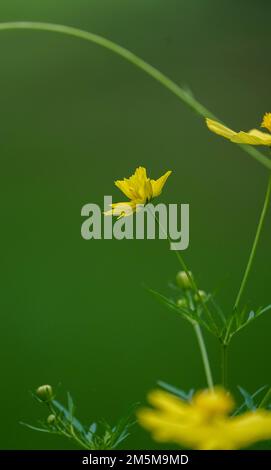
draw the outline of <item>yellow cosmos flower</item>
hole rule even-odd
[[[265,410],[249,411],[237,416],[229,416],[234,408],[234,402],[230,394],[221,388],[216,388],[212,391],[206,390],[197,392],[191,402],[186,402],[176,396],[157,389],[149,394],[149,401],[155,407],[142,409],[138,413],[139,423],[152,433],[153,438],[160,442],[171,442],[189,448],[200,450],[233,450],[247,447],[258,441],[271,439],[271,413]]]
[[[253,129],[247,132],[242,131],[236,132],[227,127],[220,123],[211,119],[207,118],[206,121],[207,126],[211,131],[228,139],[232,142],[240,144],[256,145],[260,145],[271,146],[271,135],[265,132],[260,131],[256,129]],[[271,113],[266,113],[260,126],[265,128],[271,132]]]
[[[265,114],[262,121],[261,126],[262,127],[268,129],[271,133],[271,113],[265,113]]]
[[[146,169],[143,167],[138,167],[135,172],[131,177],[115,181],[115,185],[131,200],[125,202],[115,203],[111,205],[112,209],[106,212],[105,215],[115,215],[121,217],[130,215],[137,210],[137,206],[144,205],[148,203],[151,199],[160,195],[167,180],[172,171],[168,171],[157,180],[150,179],[147,175]]]

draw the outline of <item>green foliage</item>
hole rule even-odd
[[[258,408],[262,407],[262,399],[259,399],[259,396],[261,396],[262,392],[267,389],[267,385],[261,387],[252,394],[239,385],[238,389],[244,400],[241,405],[237,408],[233,414],[233,416],[239,415],[242,412],[248,410],[253,411],[257,409]],[[257,397],[257,402],[256,400]]]
[[[74,416],[75,408],[74,402],[70,393],[68,391],[67,396],[67,406],[54,399],[48,402],[41,401],[35,393],[33,397],[40,403],[46,406],[49,413],[47,419],[39,422],[39,426],[35,426],[27,423],[21,422],[22,425],[32,430],[63,436],[69,439],[82,448],[93,450],[105,450],[116,449],[130,434],[129,430],[134,423],[131,419],[132,410],[128,416],[119,420],[117,424],[113,426],[109,425],[105,420],[101,420],[97,423],[93,421],[90,425],[85,426]]]
[[[252,394],[240,386],[237,387],[243,399],[243,401],[238,408],[236,408],[232,416],[236,416],[247,410],[254,411],[259,408],[262,408],[263,402],[266,396],[269,395],[270,390],[267,385],[261,387]],[[195,392],[194,389],[191,389],[187,392],[175,386],[163,381],[159,380],[157,383],[161,388],[170,393],[182,399],[182,400],[190,402],[193,398]],[[263,394],[264,391],[268,393]],[[271,407],[269,405],[267,408]]]
[[[184,391],[174,386],[163,381],[159,380],[157,383],[160,387],[170,393],[175,395],[183,400],[187,401],[191,401],[192,398],[194,394],[194,389],[191,389],[187,392]]]
[[[198,324],[204,328],[219,339],[222,344],[228,345],[233,337],[259,317],[271,309],[271,304],[264,307],[260,307],[256,310],[252,310],[245,307],[242,309],[234,309],[231,315],[226,316],[216,300],[214,294],[207,294],[201,290],[198,294],[193,293],[193,289],[182,289],[175,283],[170,282],[169,286],[173,294],[172,298],[166,296],[150,288],[147,289],[156,299],[170,310],[175,312],[192,325]],[[208,305],[209,316],[207,316],[202,304]],[[200,303],[199,298],[200,293],[202,297]]]
[[[245,307],[241,310],[237,309],[233,311],[232,315],[228,318],[225,326],[222,332],[222,339],[224,344],[229,344],[233,336],[235,335],[253,322],[263,314],[271,309],[271,305],[267,305],[269,306],[259,308],[255,311],[249,310]]]
[[[198,324],[202,326],[212,334],[219,338],[219,330],[216,324],[214,319],[210,321],[210,317],[206,316],[201,303],[195,297],[190,290],[187,290],[183,293],[178,287],[179,295],[176,299],[169,298],[162,294],[152,289],[148,288],[148,290],[157,300],[168,308],[176,313],[181,317],[188,322],[193,325]],[[201,301],[207,304],[210,300],[211,296],[206,294],[206,297]]]

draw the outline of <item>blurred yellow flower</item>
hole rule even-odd
[[[106,212],[105,215],[115,215],[121,217],[130,215],[137,210],[137,206],[147,204],[151,199],[160,195],[168,177],[169,177],[172,171],[168,171],[157,180],[150,179],[147,175],[146,169],[143,167],[138,167],[135,172],[131,177],[115,181],[115,185],[131,200],[126,202],[114,203],[111,205],[112,209]]]
[[[240,144],[256,145],[260,145],[271,146],[271,135],[267,133],[254,129],[247,132],[242,131],[236,132],[218,122],[208,118],[206,118],[206,122],[207,126],[211,131],[228,139],[232,142]],[[267,129],[271,132],[271,113],[266,113],[263,118],[261,126]]]
[[[138,418],[141,425],[152,433],[154,439],[161,442],[172,442],[184,447],[200,450],[233,450],[247,447],[258,441],[271,439],[271,412],[264,410],[249,411],[237,416],[229,416],[234,408],[234,402],[230,394],[221,388],[216,388],[212,391],[208,390],[199,391],[195,394],[191,402],[187,402],[171,394],[157,389],[149,394],[149,401],[156,408],[143,408],[138,413]]]
[[[262,127],[268,129],[271,133],[271,113],[265,113],[265,114],[262,121],[261,126]]]

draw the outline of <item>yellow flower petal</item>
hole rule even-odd
[[[129,181],[126,179],[122,180],[119,180],[115,181],[115,184],[124,194],[126,196],[130,199],[133,199],[134,197],[133,188],[129,185]]]
[[[250,411],[238,416],[231,419],[230,428],[230,434],[233,441],[235,442],[236,448],[242,448],[247,447],[251,445],[256,442],[271,439],[271,413],[267,411],[263,410],[257,410],[253,412]]]
[[[268,134],[260,131],[256,129],[253,129],[248,132],[244,132],[242,131],[235,134],[230,140],[235,143],[238,143],[252,145],[263,145],[270,146],[271,144],[271,135]]]
[[[131,215],[134,211],[135,213],[137,202],[135,201],[127,201],[129,202],[125,202],[115,203],[111,204],[112,209],[105,212],[104,211],[104,215],[112,215],[120,217],[125,217]]]
[[[270,113],[265,113],[265,114],[262,121],[261,126],[262,127],[263,127],[267,129],[271,132],[271,113],[269,112]]]
[[[237,133],[222,124],[216,121],[206,118],[206,123],[208,128],[213,132],[226,138],[230,139]]]
[[[137,168],[135,172],[135,178],[142,179],[140,180],[145,180],[147,179],[147,175],[146,168],[141,166]]]
[[[151,180],[148,178],[146,168],[142,167],[138,167],[130,178],[125,178],[122,180],[115,181],[115,185],[131,200],[129,201],[121,203],[112,204],[112,210],[106,211],[104,215],[116,215],[119,217],[130,215],[135,211],[141,208],[136,205],[141,206],[147,204],[154,197],[160,195],[167,179],[171,172],[172,171],[167,172],[157,180]]]
[[[235,143],[241,144],[254,145],[260,145],[271,146],[271,135],[260,131],[256,129],[253,129],[247,132],[242,131],[238,132],[238,133],[232,130],[220,123],[211,119],[207,118],[206,121],[207,127],[213,132],[226,138]]]
[[[156,180],[151,180],[152,191],[153,193],[153,197],[156,197],[160,195],[165,184],[172,171],[168,171],[158,179]]]
[[[138,418],[141,425],[151,432],[154,439],[163,442],[170,442],[190,448],[209,450],[231,450],[245,448],[259,441],[271,439],[271,412],[264,410],[249,411],[237,416],[229,416],[228,412],[232,411],[233,401],[229,393],[221,388],[216,388],[212,391],[201,391],[195,394],[191,402],[186,402],[171,394],[160,390],[152,392],[149,396],[149,400],[154,408],[145,408],[138,411]]]
[[[169,416],[165,414],[160,413],[156,413],[147,409],[141,409],[137,414],[138,419],[140,424],[151,432],[154,439],[160,442],[172,442],[176,443],[180,445],[188,445],[195,448],[198,444],[199,439],[195,434],[192,436],[191,432],[187,432],[187,426],[178,421],[174,419],[174,415]],[[196,427],[195,430],[196,433]]]
[[[149,402],[154,406],[155,406],[161,410],[178,415],[183,415],[186,411],[189,405],[184,401],[177,397],[169,393],[165,392],[161,390],[154,390],[148,394],[148,398]]]
[[[152,187],[151,183],[149,179],[145,180],[142,180],[140,184],[138,185],[137,192],[138,197],[143,203],[147,203],[148,202],[152,199],[153,195]]]

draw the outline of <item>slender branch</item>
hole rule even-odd
[[[185,104],[191,108],[199,115],[205,118],[209,118],[219,120],[216,116],[205,107],[188,92],[182,88],[164,74],[154,67],[127,49],[99,35],[69,26],[49,23],[24,21],[26,22],[10,22],[0,23],[0,31],[9,30],[17,30],[21,29],[28,30],[35,30],[53,32],[75,37],[81,39],[94,43],[111,51],[120,56],[142,70],[161,84],[175,95]],[[271,160],[253,147],[241,144],[238,144],[242,149],[265,167],[271,170]]]
[[[90,446],[89,446],[82,440],[78,437],[73,428],[73,425],[70,430],[70,438],[74,440],[77,444],[85,449],[90,450]]]
[[[202,333],[201,328],[199,324],[193,321],[193,328],[195,332],[199,345],[203,363],[207,384],[209,388],[213,389],[213,382],[211,370],[209,362],[208,355],[204,339]],[[195,282],[193,277],[190,273],[188,268],[181,255],[178,251],[174,250],[180,263],[190,281],[192,286],[200,301],[202,300],[197,286]],[[151,212],[156,222],[161,229],[170,244],[172,241],[166,230],[160,222],[159,218],[157,218],[156,214]],[[212,316],[203,300],[202,303],[207,308],[207,312],[216,328],[216,325],[213,320]]]
[[[70,439],[75,441],[80,447],[82,447],[87,450],[90,450],[90,446],[87,445],[82,439],[78,437],[74,429],[72,422],[70,424],[68,430],[66,424],[62,419],[60,415],[58,415],[51,402],[48,402],[47,405],[50,413],[54,415],[56,420],[56,426],[59,435],[62,435]]]
[[[175,250],[176,256],[187,276],[192,286],[194,291],[197,296],[200,303],[207,316],[211,322],[214,329],[217,335],[219,335],[219,331],[217,326],[209,309],[201,295],[198,287],[195,281],[193,276],[191,276],[190,271],[187,266],[182,256],[179,252],[179,251]],[[172,242],[170,238],[168,236],[168,239],[170,243]]]
[[[244,274],[236,300],[234,306],[235,311],[239,306],[240,301],[248,279],[249,274],[251,270],[254,259],[256,252],[259,240],[263,226],[268,207],[270,201],[271,189],[271,173],[269,177],[267,189],[262,210],[258,224],[254,240],[248,261]]]
[[[210,321],[211,321],[213,327],[217,335],[219,334],[218,328],[208,307],[202,298],[198,287],[194,278],[191,274],[189,269],[184,260],[182,256],[178,250],[174,250],[174,251],[179,262],[182,268],[185,272],[190,282],[195,294],[196,294],[202,307]],[[160,222],[155,213],[153,214],[151,213],[153,216],[156,222],[166,237],[170,245],[173,242],[165,229]]]
[[[201,353],[204,368],[208,386],[212,390],[214,386],[209,360],[205,343],[202,333],[201,329],[198,323],[195,323],[193,326],[198,342]]]

